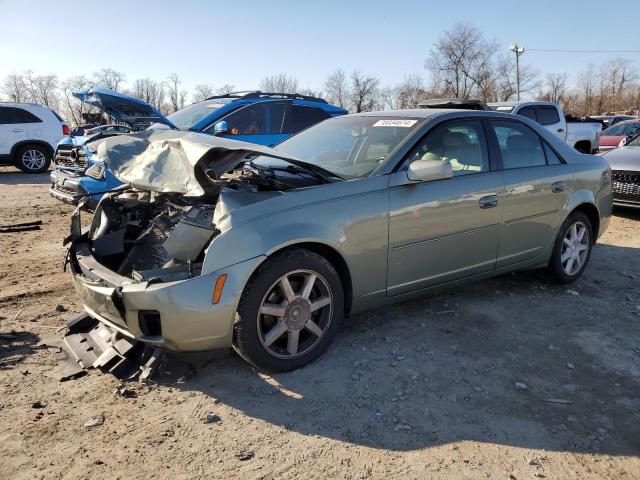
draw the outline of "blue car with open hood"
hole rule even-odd
[[[346,114],[346,110],[328,103],[322,99],[298,94],[268,93],[257,91],[234,93],[211,97],[203,101],[195,103],[166,116],[146,102],[130,96],[99,87],[94,87],[73,94],[76,98],[99,109],[116,120],[127,124],[135,130],[152,129],[168,129],[192,131],[268,146],[273,146],[300,131],[326,119]],[[90,196],[86,206],[91,209],[99,200],[104,192],[112,190],[121,184],[106,167],[93,146],[99,140],[118,133],[103,132],[93,136],[66,137],[58,145],[54,159],[55,167],[51,174],[50,194],[59,200],[76,205],[80,199]]]

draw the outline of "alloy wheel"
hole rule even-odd
[[[43,167],[46,162],[46,158],[43,152],[33,149],[29,149],[24,152],[22,156],[22,162],[25,167],[30,170],[37,170]]]
[[[299,357],[312,350],[320,341],[329,327],[333,314],[333,297],[328,282],[316,272],[308,270],[296,270],[283,275],[271,285],[261,302],[257,317],[258,335],[262,346],[272,355],[279,358],[288,359]]]
[[[588,254],[590,242],[589,232],[586,226],[583,222],[579,221],[572,224],[570,228],[566,231],[563,241],[560,260],[564,271],[567,275],[572,276],[579,272],[586,261]]]

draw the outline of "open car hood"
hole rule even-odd
[[[247,155],[262,155],[279,159],[301,161],[296,157],[269,147],[192,132],[175,130],[149,130],[138,134],[128,135],[120,135],[99,140],[92,147],[97,148],[97,153],[117,179],[138,189],[157,192],[182,194],[186,196],[200,196],[215,192],[217,188],[211,180],[216,180],[245,160]]]
[[[72,94],[80,100],[98,108],[112,117],[131,126],[142,123],[148,124],[153,123],[162,123],[174,129],[178,129],[170,120],[156,109],[147,103],[136,98],[101,87],[93,87]]]

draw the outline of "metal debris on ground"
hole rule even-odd
[[[59,381],[72,379],[84,375],[89,368],[98,368],[105,373],[111,373],[121,380],[131,380],[137,378],[141,381],[149,380],[161,364],[163,352],[148,345],[130,338],[86,315],[82,314],[71,319],[67,324],[67,333],[61,338],[46,339],[42,344],[55,350],[54,354],[63,370]]]
[[[43,222],[40,220],[36,220],[38,221],[20,223],[16,224],[8,225],[0,225],[0,233],[13,233],[27,231],[36,230],[40,230],[40,226]]]
[[[254,452],[250,450],[243,450],[236,454],[236,458],[237,458],[242,461],[245,461],[250,459],[254,457]]]

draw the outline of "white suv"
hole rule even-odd
[[[40,173],[46,171],[49,166],[58,142],[65,136],[69,134],[69,128],[62,118],[52,109],[34,104],[0,102],[0,165],[14,165],[27,173]]]

